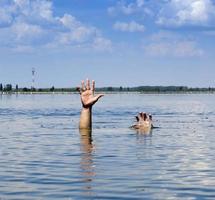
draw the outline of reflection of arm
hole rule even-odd
[[[92,148],[92,130],[88,129],[79,129],[81,138],[81,143],[83,147],[88,147],[83,149],[88,149]]]

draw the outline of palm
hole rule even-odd
[[[94,98],[92,90],[87,90],[81,93],[81,99],[83,106],[88,107],[94,104],[95,102],[95,96]]]
[[[95,87],[95,83],[93,80],[92,85],[92,87],[90,87],[90,83],[88,79],[86,85],[85,85],[83,81],[82,83],[82,87],[80,91],[81,99],[83,106],[83,107],[88,108],[93,106],[98,100],[98,99],[102,97],[103,95],[101,94],[94,96]]]
[[[142,113],[139,113],[136,117],[137,122],[133,127],[137,129],[151,129],[153,127],[152,120],[152,116],[149,114],[141,112]]]

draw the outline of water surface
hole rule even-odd
[[[129,94],[108,94],[95,105],[93,112],[93,141],[86,137],[81,137],[78,128],[78,124],[81,105],[77,94],[67,95],[0,95],[0,199],[95,199],[187,199],[215,199],[215,163],[214,159],[215,149],[215,95],[210,94],[150,95],[135,93]],[[128,128],[134,121],[134,115],[140,111],[152,112],[154,119],[154,125],[161,128],[155,129],[148,135],[139,134]]]

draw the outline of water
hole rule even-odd
[[[215,125],[215,95],[203,94],[175,95],[118,94],[108,94],[95,105],[93,112],[93,139],[92,144],[89,138],[80,136],[78,128],[79,115],[81,107],[78,95],[18,95],[0,96],[0,200],[17,199],[121,199],[181,199],[194,199],[198,200],[207,199],[215,199],[215,135],[214,131]],[[140,111],[152,112],[154,119],[154,125],[161,128],[155,129],[148,135],[139,134],[128,128],[134,121],[134,115]]]

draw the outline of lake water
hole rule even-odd
[[[160,200],[173,199],[194,199],[198,200],[215,199],[215,94],[196,94],[160,95],[131,93],[129,94],[106,94],[93,108],[93,119],[92,144],[89,138],[80,136],[78,124],[81,105],[78,94],[46,95],[0,95],[0,200],[16,199],[69,199],[148,199]],[[148,135],[140,134],[128,127],[134,123],[134,115],[140,111],[153,113],[154,125],[160,127]]]

